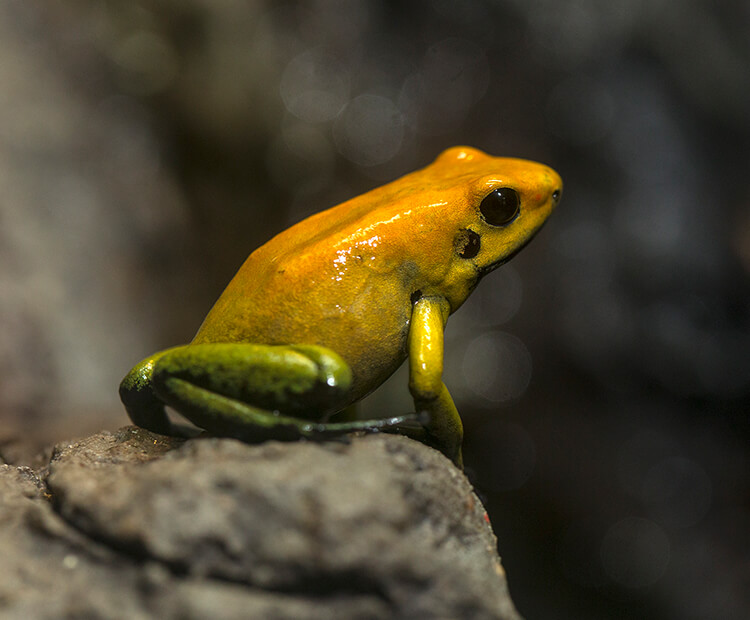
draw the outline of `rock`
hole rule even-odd
[[[202,438],[184,441],[129,427],[114,433],[103,432],[80,441],[56,446],[47,469],[38,473],[27,467],[0,466],[0,552],[4,576],[0,583],[0,617],[187,618],[519,618],[511,602],[486,513],[463,474],[438,452],[398,435],[355,436],[346,442],[304,442],[249,445],[230,439]]]

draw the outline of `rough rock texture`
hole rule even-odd
[[[254,447],[233,440],[205,438],[182,442],[128,426],[115,433],[104,432],[75,443],[57,445],[46,470],[0,464],[0,617],[67,618],[481,618],[516,619],[488,519],[466,478],[438,453],[404,437],[388,435],[359,436],[346,443],[268,443]]]

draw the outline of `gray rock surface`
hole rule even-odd
[[[5,618],[407,618],[472,618],[517,619],[486,515],[466,478],[438,452],[395,434],[355,437],[345,443],[267,443],[253,447],[230,439],[201,438],[185,442],[128,427],[55,447],[47,467],[38,471],[22,466],[0,464],[0,617]]]

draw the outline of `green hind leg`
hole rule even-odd
[[[413,419],[410,415],[378,420],[319,423],[346,404],[351,378],[350,368],[338,355],[320,346],[273,346],[229,343],[192,345],[167,350],[143,361],[132,370],[121,385],[121,397],[133,422],[157,432],[169,432],[173,429],[164,411],[164,405],[169,405],[196,425],[215,434],[237,437],[246,441],[256,441],[269,438],[288,439],[303,437],[316,438],[334,436],[354,431],[386,430]]]
[[[401,416],[393,418],[335,423],[321,423],[271,412],[210,391],[192,384],[182,379],[172,377],[166,379],[159,391],[168,403],[196,425],[220,436],[229,436],[249,442],[257,442],[269,439],[291,440],[301,438],[320,439],[342,435],[350,432],[361,431],[372,432],[389,428],[409,420],[413,416]]]
[[[154,367],[161,357],[181,347],[175,347],[155,354],[138,363],[131,370],[122,381],[119,387],[119,395],[132,422],[138,426],[160,434],[172,435],[177,434],[166,413],[163,401],[155,394],[152,380]]]

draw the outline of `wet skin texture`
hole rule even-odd
[[[190,344],[158,352],[136,365],[120,384],[120,396],[134,424],[165,434],[176,432],[163,410],[166,404],[208,432],[250,440],[334,437],[352,431],[385,430],[407,434],[439,449],[460,467],[463,426],[450,394],[442,381],[443,333],[449,315],[458,309],[485,274],[507,261],[529,242],[559,202],[563,185],[557,173],[544,165],[519,159],[496,158],[469,147],[454,147],[443,152],[431,165],[297,223],[253,252],[223,292]],[[409,386],[417,413],[388,419],[360,421],[348,419],[352,405],[384,382],[409,357]]]

